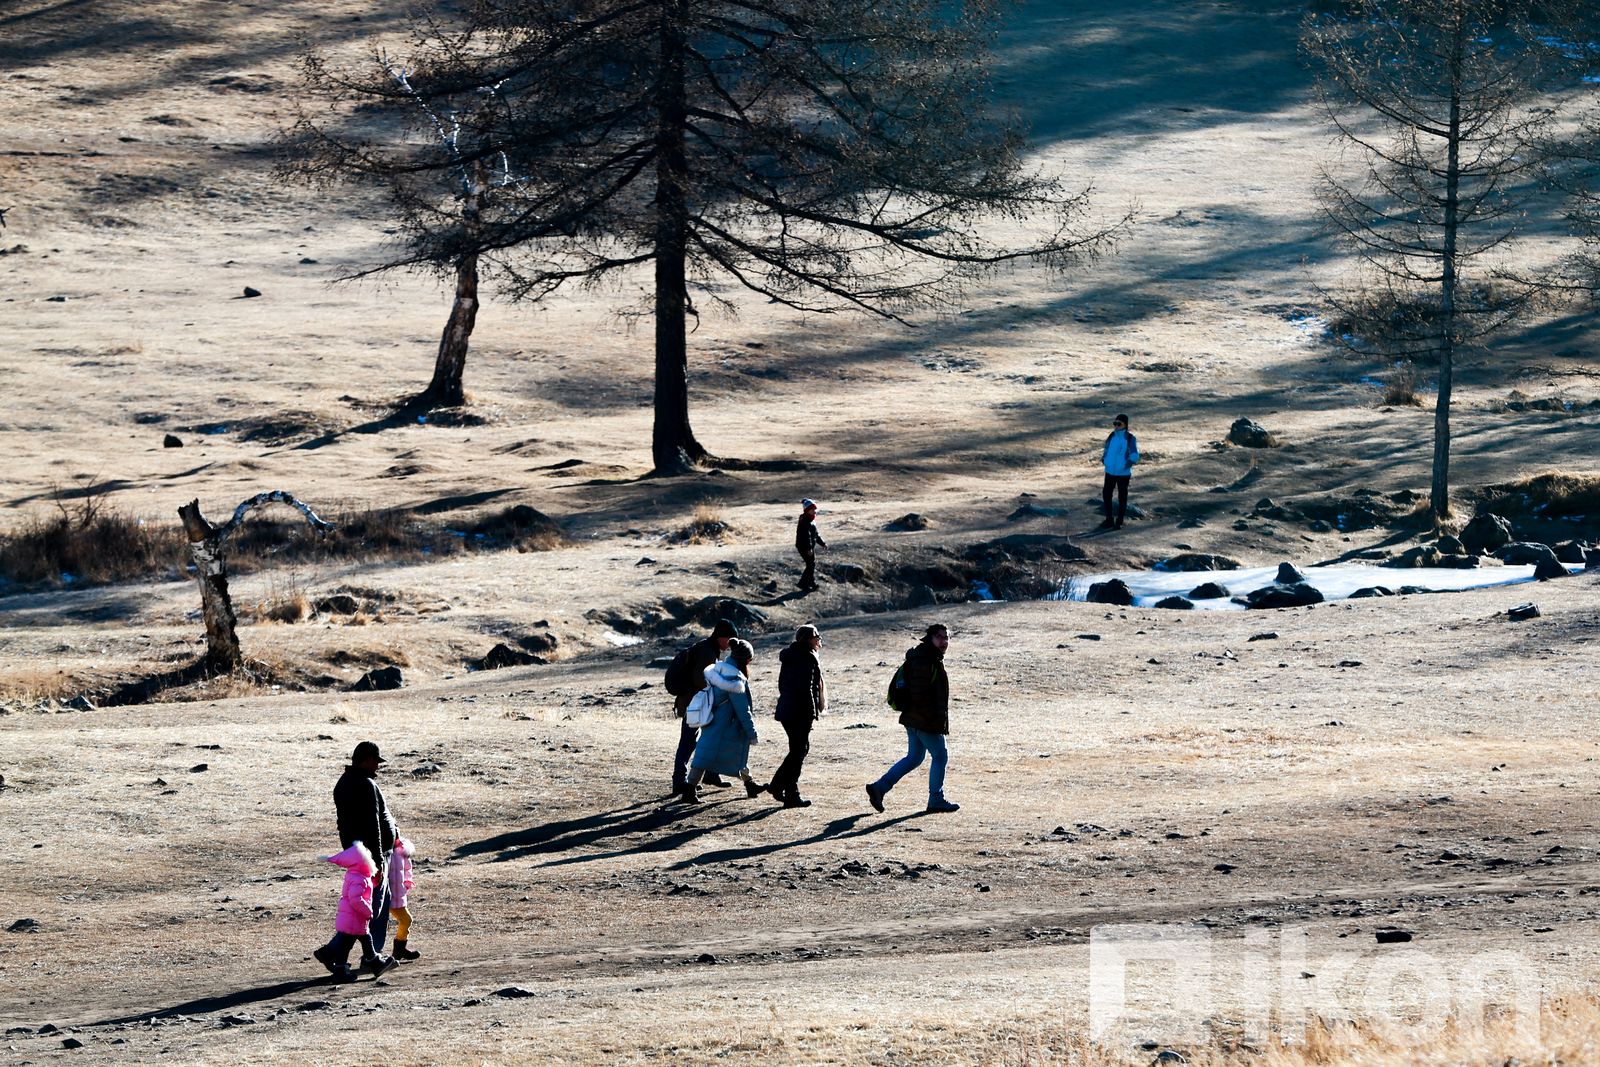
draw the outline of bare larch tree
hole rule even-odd
[[[1539,169],[1549,142],[1552,111],[1544,94],[1553,71],[1548,18],[1557,4],[1517,0],[1352,0],[1339,13],[1313,15],[1305,25],[1302,43],[1319,68],[1325,114],[1356,159],[1355,166],[1325,169],[1319,190],[1326,220],[1359,262],[1360,269],[1347,297],[1332,299],[1357,333],[1400,355],[1438,360],[1437,388],[1429,507],[1436,522],[1450,514],[1451,399],[1458,358],[1526,311],[1540,286],[1505,270],[1510,243],[1528,228],[1530,203],[1540,195]]]
[[[237,531],[250,510],[271,503],[283,503],[296,508],[317,531],[324,532],[333,528],[307,505],[287,492],[273,491],[256,495],[240,503],[229,520],[215,527],[202,516],[198,499],[180,507],[178,513],[189,542],[189,549],[201,595],[202,613],[207,639],[207,652],[203,662],[207,670],[214,673],[230,673],[244,665],[236,630],[237,623],[228,584],[225,554],[228,538]]]
[[[729,279],[762,298],[804,312],[860,311],[901,320],[914,309],[940,306],[965,284],[1002,263],[1030,259],[1058,268],[1104,249],[1121,223],[1087,225],[1087,193],[1025,164],[1023,130],[993,104],[988,66],[1000,7],[990,0],[479,0],[454,24],[426,23],[405,63],[408,89],[399,90],[383,56],[364,74],[308,64],[308,83],[344,116],[354,102],[442,106],[471,93],[490,104],[472,110],[455,150],[441,153],[415,136],[403,143],[349,137],[337,118],[303,120],[292,142],[304,171],[379,178],[398,194],[407,247],[383,267],[447,267],[478,256],[513,299],[541,300],[569,283],[594,283],[650,267],[653,292],[642,312],[654,316],[654,470],[670,474],[717,462],[695,437],[689,418],[686,332],[700,296],[715,302],[714,283]],[[463,197],[440,198],[436,175],[466,166],[487,166],[500,182],[471,220]],[[992,237],[997,220],[1025,235],[1010,244]]]

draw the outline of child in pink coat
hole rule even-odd
[[[420,958],[420,953],[408,947],[408,935],[413,920],[408,907],[408,892],[414,886],[412,858],[414,854],[414,846],[407,838],[397,836],[388,863],[388,882],[390,897],[390,916],[396,920],[394,955],[400,961],[412,961]]]
[[[333,972],[335,981],[354,981],[357,975],[348,968],[348,955],[352,945],[358,943],[362,946],[362,965],[378,976],[396,964],[392,957],[377,955],[369,931],[373,911],[373,893],[379,868],[363,842],[355,841],[350,848],[325,860],[346,869],[335,925],[336,935],[334,942],[314,950],[313,955]]]

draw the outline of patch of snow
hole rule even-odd
[[[616,647],[629,647],[638,645],[643,643],[643,639],[636,636],[622,634],[608,629],[602,635],[604,640]]]

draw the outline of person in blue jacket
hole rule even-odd
[[[1123,528],[1125,518],[1132,467],[1140,461],[1136,438],[1129,430],[1129,415],[1120,413],[1113,419],[1113,427],[1104,444],[1102,458],[1105,474],[1103,489],[1103,498],[1105,517],[1101,529]],[[1117,508],[1113,514],[1113,492],[1117,495]]]
[[[748,796],[754,798],[768,788],[753,779],[748,768],[749,749],[758,739],[753,718],[754,701],[748,677],[755,650],[747,641],[731,639],[727,658],[704,668],[703,676],[714,695],[712,719],[701,731],[690,762],[690,769],[680,797],[684,803],[699,804],[698,787],[708,773],[736,774],[743,780]]]

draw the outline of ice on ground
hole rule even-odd
[[[1403,586],[1433,592],[1447,592],[1532,582],[1535,568],[1531,565],[1491,566],[1473,569],[1424,568],[1387,568],[1370,564],[1350,563],[1304,568],[1307,583],[1318,589],[1327,601],[1344,600],[1361,588],[1383,586],[1397,593]],[[1275,565],[1237,570],[1192,572],[1137,571],[1112,572],[1068,578],[1053,600],[1085,601],[1092,584],[1120,578],[1134,596],[1134,607],[1150,607],[1170,595],[1187,596],[1188,591],[1207,581],[1224,584],[1233,596],[1240,596],[1273,583],[1279,568]],[[1224,598],[1192,601],[1198,610],[1245,610],[1244,606]],[[1584,568],[1568,566],[1569,573],[1577,573]]]

